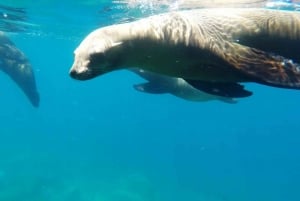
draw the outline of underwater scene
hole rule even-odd
[[[298,19],[299,1],[235,0],[77,0],[0,0],[0,99],[0,201],[300,201],[300,103],[300,69],[297,63],[300,45],[300,25],[291,20]],[[177,55],[177,39],[171,47],[164,44],[131,40],[132,35],[158,33],[152,39],[159,38],[159,27],[168,20],[173,21],[172,14],[156,18],[147,17],[163,13],[184,11],[183,17],[193,15],[195,9],[203,10],[217,8],[232,8],[233,21],[228,23],[221,12],[217,14],[210,10],[204,11],[203,23],[214,21],[200,28],[206,39],[220,45],[206,51],[199,66],[209,73],[211,69],[222,81],[215,84],[187,79],[191,74],[179,68],[180,76],[164,76],[179,73],[165,68],[161,74],[151,74],[160,70],[157,66],[165,64],[177,67],[181,63],[193,65],[197,49],[188,49],[189,56]],[[276,12],[273,17],[274,23],[268,20],[266,32],[272,32],[269,38],[251,38],[247,41],[230,41],[229,32],[233,38],[251,25],[247,20],[258,13],[261,8],[271,13]],[[143,69],[131,69],[130,64],[141,61],[144,50],[152,51],[147,61],[156,65]],[[146,18],[126,35],[124,41],[115,41],[113,37],[121,38],[123,27],[118,25],[114,28],[109,25],[123,24],[134,25],[135,21]],[[173,37],[185,37],[180,26],[169,27]],[[84,40],[93,30],[108,26],[98,37]],[[256,9],[250,14],[238,13],[235,20],[235,9]],[[158,30],[143,32],[149,21]],[[235,76],[233,82],[225,82],[228,70]],[[226,62],[215,56],[224,54],[233,59]],[[238,58],[226,50],[246,52]],[[113,48],[103,55],[100,49],[109,47]],[[224,28],[228,27],[228,33],[215,32]],[[221,42],[227,47],[218,52]],[[249,48],[256,42],[259,50]],[[282,12],[288,13],[288,17],[280,17]],[[277,41],[276,35],[287,38]],[[214,34],[218,36],[216,40],[209,38]],[[114,54],[121,55],[112,61]],[[275,26],[281,24],[284,31]],[[252,70],[253,65],[262,68]],[[102,37],[108,40],[101,44]],[[141,45],[136,49],[132,48],[136,44]],[[194,74],[198,73],[197,69],[192,68]],[[184,23],[192,20],[183,18]],[[89,61],[83,59],[89,54]],[[120,67],[123,58],[124,66]]]

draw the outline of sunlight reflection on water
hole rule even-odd
[[[49,37],[75,40],[81,38],[92,30],[102,26],[118,23],[130,22],[143,17],[170,11],[196,8],[219,7],[265,7],[278,9],[280,8],[297,10],[298,6],[298,1],[276,1],[258,0],[206,0],[129,0],[119,0],[85,1],[81,0],[73,1],[41,1],[33,3],[31,0],[22,1],[14,0],[16,1],[8,0],[1,4],[8,6],[14,5],[9,9],[0,8],[0,30],[12,32],[26,32],[29,36]]]

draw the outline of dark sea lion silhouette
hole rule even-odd
[[[300,89],[300,53],[300,13],[296,12],[266,9],[242,8],[220,8],[218,9],[199,9],[166,13],[123,24],[109,26],[98,29],[89,34],[76,49],[74,63],[70,71],[71,77],[80,80],[87,80],[111,71],[131,67],[136,67],[153,72],[182,78],[195,87],[203,91],[216,95],[228,97],[246,97],[252,93],[243,89],[239,82],[254,82],[281,88]]]
[[[141,92],[155,94],[161,94],[168,93],[180,98],[190,101],[201,102],[216,100],[222,101],[228,103],[237,103],[237,101],[231,98],[219,96],[212,95],[204,92],[195,88],[186,82],[184,79],[167,76],[135,68],[129,70],[134,73],[147,80],[148,82],[137,84],[133,86],[136,90]]]
[[[0,32],[0,69],[8,75],[22,90],[28,98],[34,107],[39,107],[39,94],[37,90],[34,74],[31,65],[26,57],[23,52],[19,50],[7,36],[2,32]]]

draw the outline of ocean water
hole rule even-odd
[[[41,100],[39,109],[32,107],[20,89],[5,74],[0,73],[0,192],[0,201],[300,201],[300,138],[299,107],[300,91],[275,88],[254,84],[246,84],[247,89],[254,91],[254,95],[248,98],[239,100],[238,104],[228,104],[216,101],[201,103],[189,102],[170,95],[155,95],[140,93],[133,89],[132,84],[144,82],[141,78],[125,70],[113,72],[85,82],[70,79],[68,72],[73,62],[73,52],[80,42],[89,32],[98,27],[119,22],[130,21],[138,18],[170,9],[171,4],[157,5],[150,1],[143,1],[132,8],[121,1],[48,0],[33,1],[27,0],[2,0],[0,4],[22,8],[26,11],[26,22],[17,25],[24,27],[24,32],[11,32],[7,33],[10,38],[29,58],[34,69]],[[294,9],[298,6],[282,0],[283,5],[282,9]]]

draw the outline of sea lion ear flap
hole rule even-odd
[[[168,92],[165,87],[161,86],[163,85],[156,84],[152,82],[149,82],[145,83],[133,85],[134,89],[138,91],[146,93],[157,94],[168,93]]]
[[[244,73],[251,79],[253,79],[257,82],[268,85],[278,87],[285,88],[289,88],[300,89],[300,65],[287,58],[257,49],[244,46],[237,44],[233,44],[226,48],[226,52],[220,53],[221,57],[226,60],[238,70]]]
[[[203,81],[197,80],[187,80],[185,79],[186,82],[195,88],[201,91],[203,91],[210,94],[218,96],[233,98],[238,98],[247,97],[252,95],[252,92],[245,90],[243,85],[238,84],[238,83],[218,82]]]

